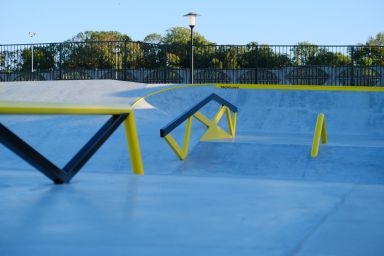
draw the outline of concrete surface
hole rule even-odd
[[[131,176],[129,157],[123,129],[118,129],[69,185],[57,186],[0,145],[0,255],[260,255],[384,255],[384,249],[384,93],[245,90],[229,89],[221,90],[210,87],[202,87],[169,91],[149,98],[138,105],[135,111],[146,176]],[[0,83],[0,100],[15,100],[84,103],[130,104],[139,97],[164,87],[160,85],[149,85],[112,81],[59,81],[49,82]],[[185,161],[179,161],[159,134],[159,129],[185,110],[214,91],[240,108],[236,139],[202,143],[198,141],[205,128],[194,119],[190,153]],[[0,116],[0,120],[56,163],[63,165],[75,153],[107,118],[96,116],[76,117],[66,116]],[[318,158],[310,158],[310,146],[318,112],[325,112],[330,144],[321,145]],[[211,103],[202,112],[212,117],[219,107]],[[182,139],[184,126],[174,131],[176,139]]]

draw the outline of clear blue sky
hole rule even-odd
[[[183,14],[193,11],[201,14],[197,21],[196,30],[209,40],[221,44],[245,44],[252,41],[271,44],[293,44],[306,40],[318,44],[349,44],[364,43],[369,37],[384,31],[384,0],[366,0],[362,1],[352,0],[266,0],[262,1],[256,0],[146,0],[67,0],[63,1],[53,0],[3,0],[0,6],[0,44],[19,43],[27,43],[31,42],[27,32],[32,31],[38,32],[34,42],[59,42],[69,39],[80,32],[88,30],[108,31],[112,30],[127,34],[134,40],[143,40],[146,35],[155,32],[164,34],[167,29],[176,26],[187,26],[187,21]]]

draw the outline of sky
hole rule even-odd
[[[246,44],[250,42],[255,42],[269,44],[294,44],[305,41],[321,45],[327,44],[338,45],[365,43],[368,38],[384,31],[383,0],[323,0],[319,1],[301,0],[235,0],[140,0],[67,0],[63,1],[53,0],[4,0],[0,5],[0,44],[38,43],[61,42],[69,39],[77,34],[88,30],[101,31],[117,31],[129,35],[134,41],[142,41],[148,34],[156,32],[164,35],[167,29],[177,26],[188,27],[187,18],[182,15],[192,11],[202,15],[197,18],[195,30],[204,36],[210,41],[220,44]],[[29,37],[28,32],[37,32],[34,38]]]

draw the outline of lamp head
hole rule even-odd
[[[193,28],[196,24],[196,17],[199,16],[201,16],[196,13],[192,12],[185,14],[184,17],[188,17],[188,22],[190,27]]]

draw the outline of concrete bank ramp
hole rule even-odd
[[[157,109],[165,112],[167,122],[180,114],[187,104],[191,106],[211,93],[214,92],[239,107],[236,138],[232,140],[222,141],[201,142],[192,144],[190,155],[180,164],[176,168],[175,174],[187,175],[257,177],[263,177],[283,179],[298,179],[343,182],[364,183],[384,183],[384,93],[374,92],[260,90],[248,89],[231,89],[193,88],[189,89],[172,90],[149,98],[146,101]],[[310,153],[317,114],[321,112],[325,114],[329,143],[320,147],[320,152],[317,158],[311,158]],[[206,107],[203,112],[209,116],[213,116],[218,107],[213,104]],[[202,128],[197,124],[192,133],[202,134]],[[177,135],[182,142],[183,127]],[[221,127],[227,127],[224,119]]]

